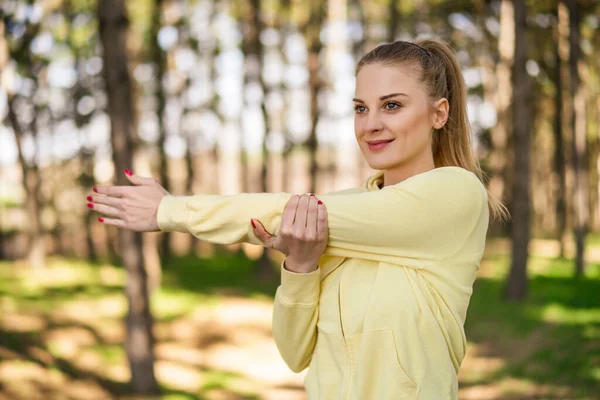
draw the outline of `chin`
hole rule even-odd
[[[394,160],[376,159],[372,159],[374,160],[367,159],[368,164],[371,169],[380,170],[386,170],[392,168],[392,167],[401,163],[401,160]]]

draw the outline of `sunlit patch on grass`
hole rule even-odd
[[[543,321],[564,324],[576,324],[583,325],[596,323],[600,323],[600,308],[574,309],[556,303],[552,303],[544,307],[541,317]]]
[[[36,332],[40,331],[46,327],[47,323],[45,319],[39,316],[33,315],[28,315],[13,313],[3,312],[0,316],[0,325],[3,330],[15,332]]]
[[[200,389],[204,381],[203,374],[195,368],[182,364],[170,361],[158,360],[155,364],[155,371],[157,378],[163,385],[180,390],[192,391],[196,391]]]
[[[186,315],[200,305],[205,305],[207,297],[203,295],[194,293],[178,291],[165,288],[161,288],[152,294],[151,301],[152,312],[156,320],[172,320]]]

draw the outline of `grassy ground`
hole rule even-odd
[[[596,259],[588,266],[586,279],[572,279],[572,260],[548,257],[542,250],[531,257],[529,299],[521,304],[508,304],[500,299],[508,266],[508,255],[491,244],[482,264],[467,317],[468,353],[460,372],[460,398],[464,400],[509,399],[595,399],[600,397],[600,260]],[[128,369],[122,346],[126,303],[123,294],[124,270],[114,265],[93,265],[79,260],[51,259],[48,269],[33,271],[17,263],[0,263],[0,399],[84,399],[125,398]],[[254,263],[244,255],[221,252],[211,259],[181,258],[165,264],[161,288],[153,295],[152,304],[156,322],[156,372],[164,394],[162,399],[304,399],[301,374],[291,373],[280,359],[271,337],[270,322],[275,285],[263,284],[253,279]]]

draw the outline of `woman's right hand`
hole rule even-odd
[[[275,236],[269,234],[259,220],[252,220],[256,237],[264,243],[265,247],[277,250],[286,255],[286,259],[284,265],[287,270],[299,273],[307,273],[316,270],[320,258],[324,252],[327,245],[328,235],[328,222],[326,206],[313,195],[305,194],[301,196],[295,194],[287,203],[283,213],[279,234]]]

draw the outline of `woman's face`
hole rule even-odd
[[[369,166],[374,169],[383,170],[405,169],[413,163],[433,163],[432,148],[432,129],[436,122],[436,116],[423,85],[418,79],[416,72],[411,67],[402,65],[387,65],[376,63],[363,66],[356,77],[355,100],[354,98],[355,114],[354,125],[357,142]],[[386,144],[369,143],[378,141],[390,141]]]

